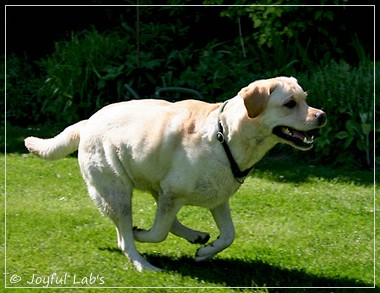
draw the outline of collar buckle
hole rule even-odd
[[[217,138],[219,142],[223,144],[225,142],[225,138],[222,132],[219,131],[217,134]]]

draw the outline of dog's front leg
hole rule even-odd
[[[210,259],[216,254],[231,245],[234,239],[235,235],[235,231],[230,212],[229,204],[227,200],[226,202],[218,206],[211,210],[211,212],[220,232],[219,238],[206,246],[199,248],[196,253],[195,258],[196,261],[202,261]]]
[[[173,224],[170,232],[177,236],[181,237],[189,241],[190,243],[195,244],[203,244],[207,243],[211,236],[207,233],[194,230],[191,229],[185,226],[176,218]]]

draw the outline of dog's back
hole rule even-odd
[[[225,176],[219,162],[223,159],[223,153],[216,153],[209,144],[220,144],[214,138],[216,131],[217,110],[220,105],[191,100],[174,103],[154,100],[139,100],[114,104],[104,108],[91,117],[81,135],[81,140],[79,146],[79,161],[82,171],[89,169],[89,165],[100,166],[102,170],[109,168],[116,174],[128,177],[134,187],[151,191],[158,192],[169,185],[173,192],[191,195],[200,194],[204,196],[210,193],[215,193],[213,189],[220,190],[220,186],[212,181],[222,183],[226,180],[217,178]],[[225,170],[229,172],[228,164]],[[205,203],[205,197],[200,201]],[[213,180],[209,179],[209,175],[213,177]]]

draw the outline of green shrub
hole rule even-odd
[[[283,43],[292,38],[298,39],[303,37],[304,43],[311,42],[309,53],[316,60],[328,60],[333,56],[342,56],[344,50],[339,42],[342,40],[341,33],[346,30],[345,23],[339,22],[339,16],[348,12],[346,7],[337,4],[344,4],[348,0],[337,0],[329,1],[336,5],[324,8],[320,7],[301,5],[306,1],[284,0],[277,0],[275,5],[270,5],[274,2],[270,0],[253,1],[251,0],[238,0],[236,4],[242,5],[240,6],[225,5],[222,9],[220,15],[231,20],[241,20],[245,25],[242,29],[252,43],[265,50],[272,49],[276,50],[277,45]],[[226,0],[204,0],[204,4],[226,4]]]
[[[332,62],[318,69],[307,75],[300,75],[298,79],[305,90],[309,90],[308,100],[310,104],[325,110],[328,117],[328,123],[321,131],[317,141],[315,150],[312,154],[318,158],[335,164],[363,166],[372,167],[374,160],[374,137],[375,127],[377,134],[380,130],[380,124],[374,125],[374,68],[372,62],[364,62],[355,68],[345,62]],[[376,115],[380,114],[377,108]],[[380,142],[377,136],[377,142]]]
[[[6,100],[2,98],[2,101],[6,101],[6,112],[5,112],[7,121],[19,125],[25,125],[34,124],[41,119],[41,103],[37,94],[43,82],[43,80],[29,59],[16,57],[14,54],[7,57],[6,76]]]
[[[214,102],[223,101],[232,97],[237,94],[238,90],[252,81],[261,77],[261,73],[255,70],[252,60],[241,58],[240,48],[236,46],[213,42],[206,45],[206,47],[198,50],[194,50],[192,54],[192,62],[189,62],[186,67],[179,71],[177,76],[171,79],[171,84],[195,89],[202,93],[205,98],[208,102]]]
[[[110,32],[100,33],[95,30],[72,34],[71,40],[57,43],[53,54],[39,61],[40,71],[46,75],[43,79],[36,69],[25,59],[10,56],[7,60],[7,120],[11,120],[14,124],[27,126],[48,120],[55,124],[59,123],[67,125],[88,117],[97,110],[107,104],[133,98],[125,88],[124,84],[129,84],[142,97],[152,97],[157,87],[180,86],[195,89],[201,92],[205,100],[212,102],[222,101],[234,96],[240,88],[257,79],[283,75],[292,75],[297,77],[303,88],[309,91],[309,104],[325,110],[328,116],[328,125],[321,130],[315,149],[308,154],[316,160],[337,164],[346,164],[360,166],[372,166],[374,161],[373,150],[375,129],[379,132],[380,126],[374,126],[374,75],[372,63],[364,62],[354,67],[345,62],[337,62],[324,63],[319,67],[309,60],[308,46],[304,46],[296,39],[289,39],[287,43],[281,43],[276,37],[271,40],[278,42],[272,51],[263,50],[251,43],[245,43],[246,54],[242,54],[241,44],[238,36],[233,42],[225,43],[211,41],[202,48],[195,48],[193,44],[183,44],[178,40],[179,36],[185,37],[187,28],[170,24],[140,24],[139,35],[135,29],[123,23],[121,29]],[[357,42],[356,49],[363,48]]]
[[[61,122],[70,123],[83,117],[88,116],[95,110],[108,103],[119,100],[121,95],[121,85],[110,86],[109,81],[117,81],[117,77],[123,73],[124,67],[121,61],[125,52],[128,47],[128,39],[119,37],[116,33],[102,34],[93,31],[91,32],[85,31],[79,34],[73,34],[71,40],[57,43],[56,44],[54,53],[49,57],[38,62],[47,75],[46,81],[39,91],[39,96],[44,99],[41,111],[47,115],[50,119],[57,120]]]
[[[174,42],[175,36],[182,34],[186,28],[178,29],[172,24],[156,25],[151,23],[139,25],[139,34],[131,27],[124,23],[121,28],[112,32],[99,33],[95,30],[72,34],[71,40],[56,43],[54,54],[38,62],[42,69],[47,75],[46,81],[38,93],[40,99],[44,101],[41,111],[51,119],[69,124],[79,119],[87,118],[98,109],[108,104],[131,98],[123,85],[128,84],[143,97],[154,94],[156,88],[160,83],[160,78],[162,74],[167,48]],[[138,46],[135,44],[138,39]]]

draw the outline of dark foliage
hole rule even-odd
[[[199,91],[205,100],[211,102],[221,101],[233,97],[241,87],[256,79],[282,75],[296,76],[304,89],[309,91],[310,103],[317,107],[323,107],[328,114],[329,120],[328,125],[322,132],[312,156],[321,162],[362,166],[373,166],[374,133],[380,128],[374,122],[374,96],[373,7],[328,6],[133,6],[51,7],[7,7],[6,120],[13,125],[27,126],[45,123],[68,125],[80,119],[87,118],[98,109],[110,103],[135,98],[133,91],[142,98],[153,97],[158,88],[173,86],[190,88]],[[205,4],[226,4],[221,1],[205,1]],[[136,1],[123,1],[124,4],[136,4]],[[185,4],[174,0],[168,4]],[[96,4],[103,4],[102,0],[92,2]],[[290,4],[285,0],[279,4]],[[344,4],[337,0],[333,4]],[[236,4],[247,4],[243,0]]]

